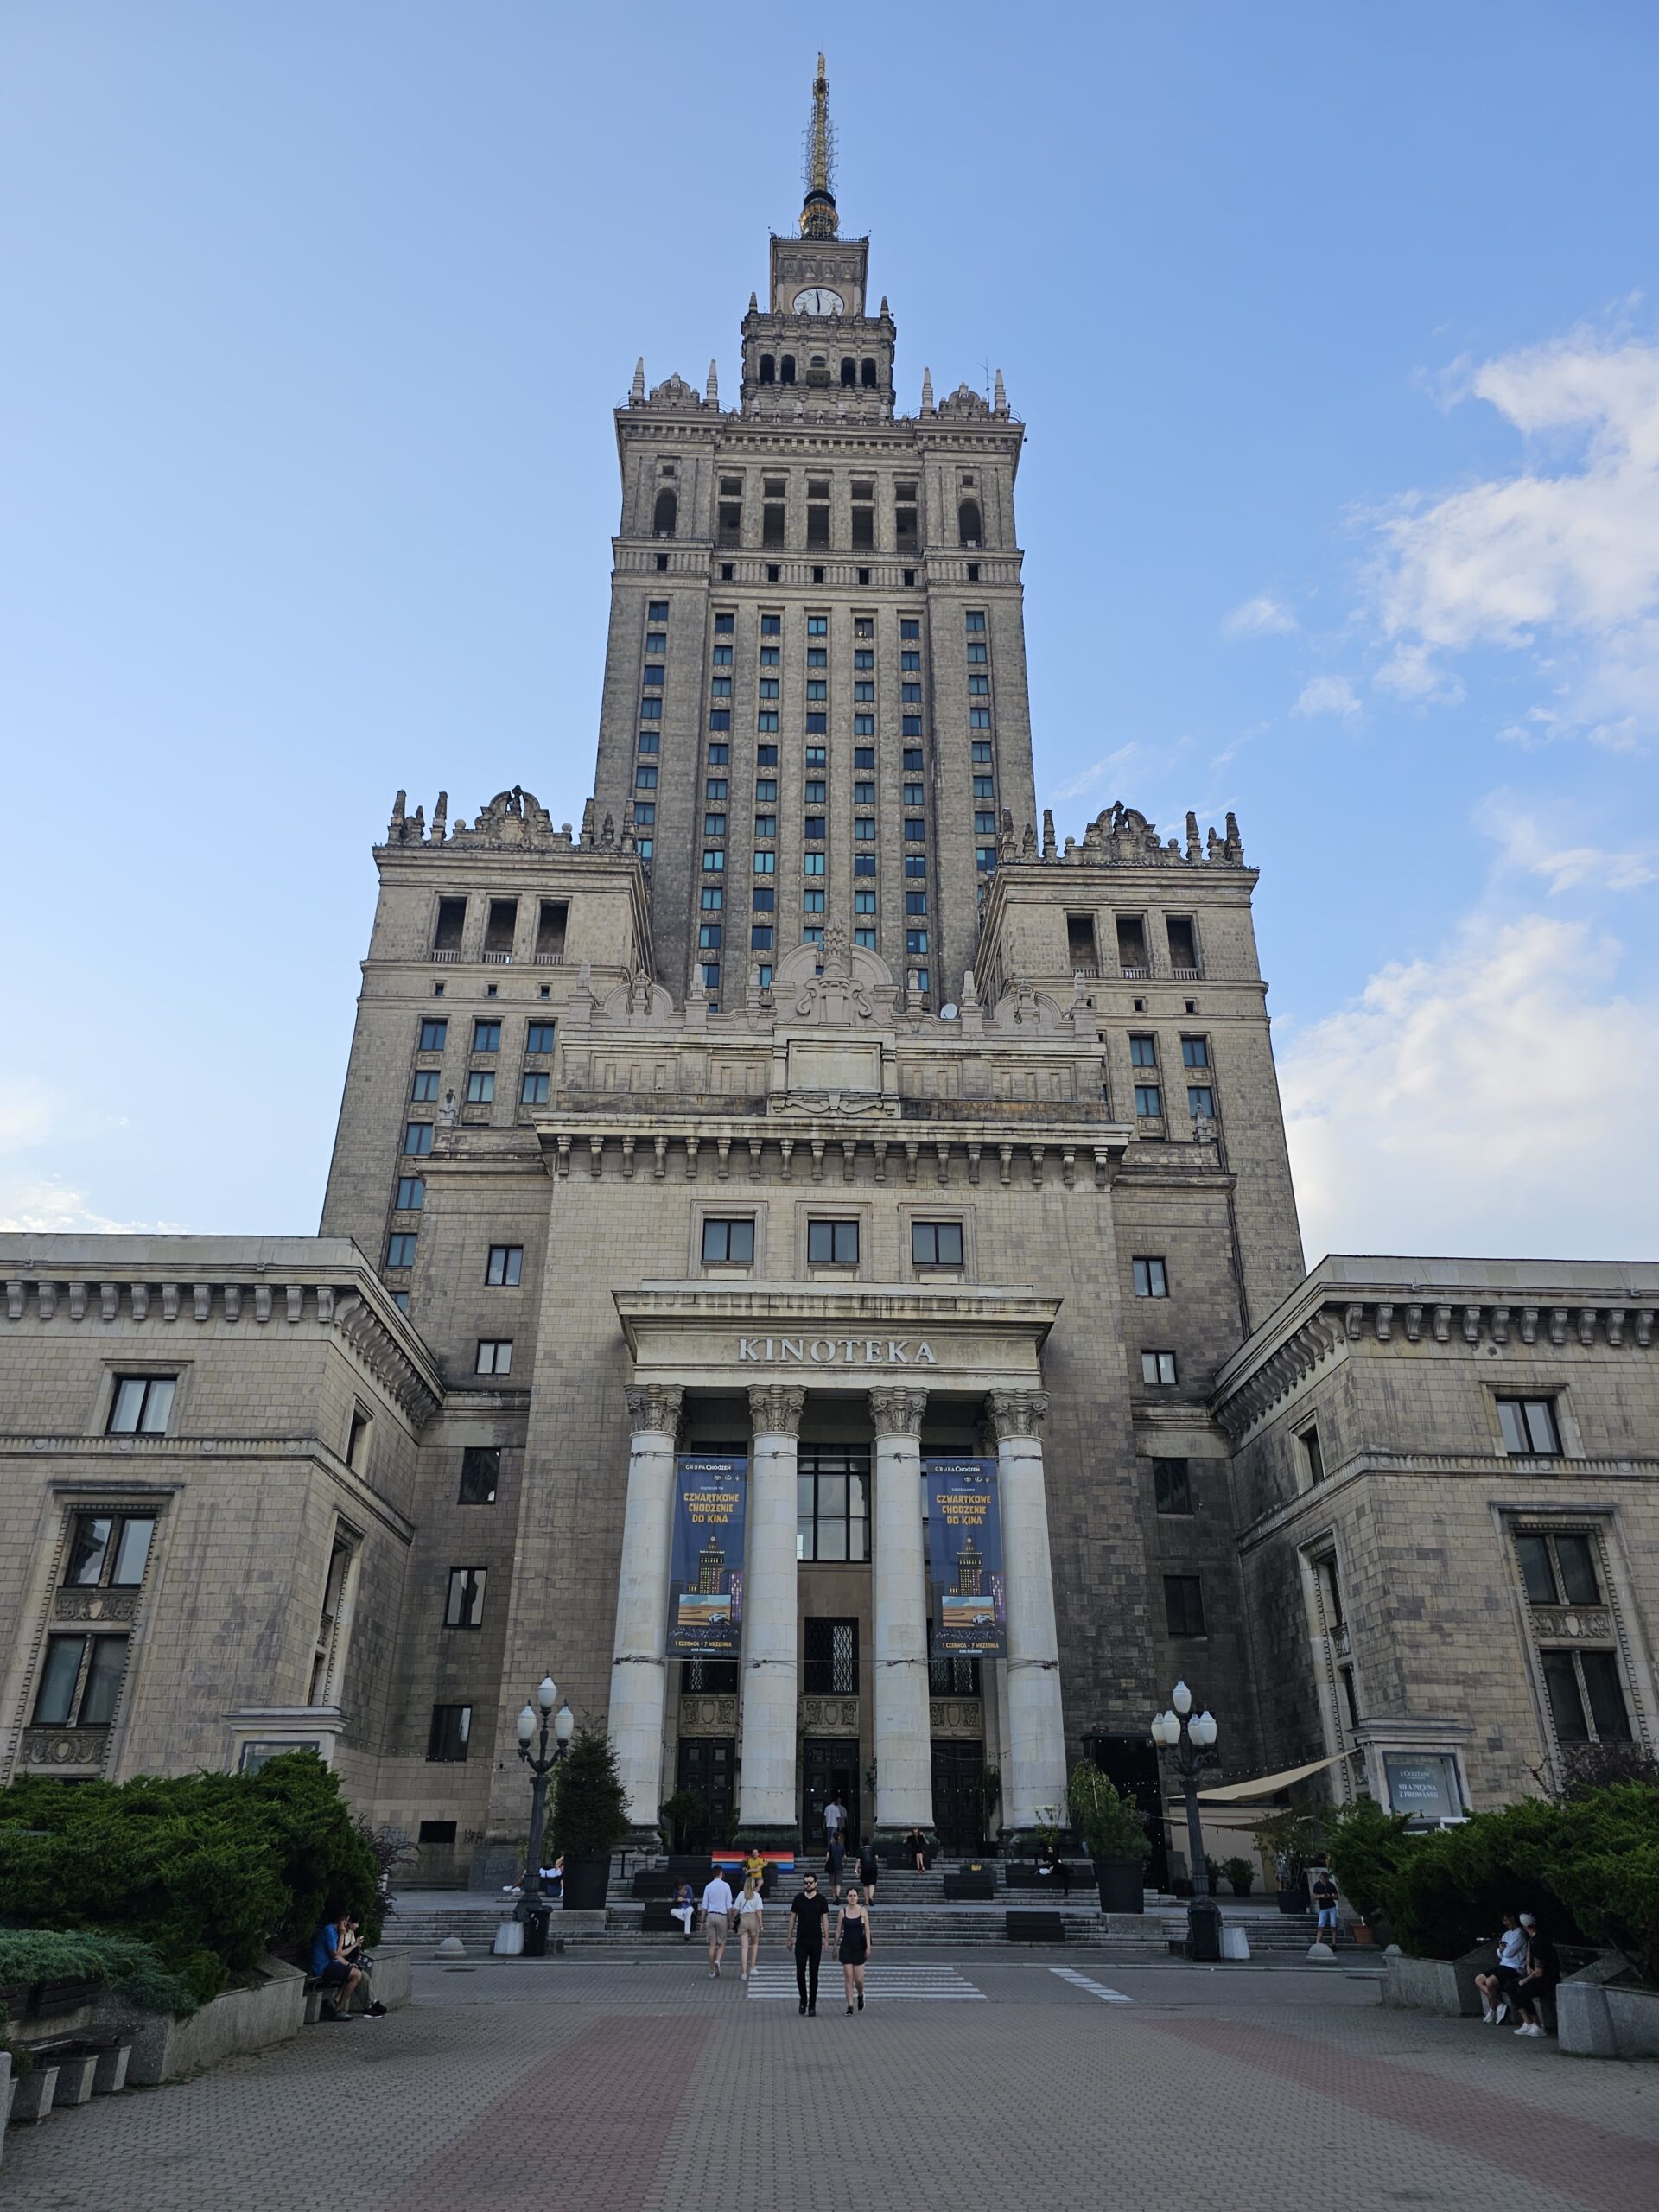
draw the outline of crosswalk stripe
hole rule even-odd
[[[1055,1967],[1050,1969],[1053,1974],[1103,2001],[1110,2003],[1128,2004],[1135,2001],[1126,1995],[1096,1981],[1072,1968]]]
[[[866,1990],[867,2004],[903,2001],[986,2001],[984,1993],[950,1967],[897,1967],[887,1968],[871,1966]],[[753,1971],[747,1988],[749,1998],[760,1999],[798,1999],[798,1987],[792,1967],[760,1966]],[[835,1961],[826,1961],[820,1988],[821,1999],[827,2004],[838,1993],[834,1984]]]

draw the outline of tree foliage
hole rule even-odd
[[[607,1856],[628,1834],[626,1797],[613,1748],[606,1730],[583,1723],[557,1770],[550,1818],[550,1831],[555,1853],[569,1857]]]
[[[1149,1854],[1145,1815],[1131,1798],[1119,1792],[1109,1777],[1092,1760],[1082,1759],[1072,1769],[1068,1780],[1067,1796],[1070,1815],[1093,1860],[1144,1863]]]

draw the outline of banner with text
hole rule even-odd
[[[936,1656],[997,1656],[1006,1652],[1006,1600],[995,1459],[929,1457],[923,1459],[928,1500],[929,1562],[933,1594],[933,1651]]]
[[[677,1457],[671,1560],[667,1652],[680,1656],[738,1657],[741,1654],[747,1461],[743,1456],[685,1454]]]

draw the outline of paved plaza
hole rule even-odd
[[[297,2212],[334,2204],[401,2212],[747,2212],[892,2208],[892,2212],[1047,2212],[1054,2206],[1167,2203],[1196,2212],[1307,2212],[1436,2204],[1494,2212],[1649,2212],[1659,2199],[1659,2067],[1586,2061],[1475,2024],[1382,2010],[1376,1980],[1345,1969],[1116,1964],[1084,1953],[877,1958],[867,2013],[848,2019],[832,1969],[813,2021],[779,1993],[781,1945],[758,1992],[706,1978],[696,1946],[670,1960],[423,1962],[413,2007],[382,2020],[315,2029],[264,2056],[235,2061],[190,2083],[128,2094],[9,2134],[0,2196],[14,2212]]]

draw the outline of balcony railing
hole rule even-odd
[[[483,963],[498,965],[511,964],[512,954],[509,951],[486,949],[480,953],[480,957]]]
[[[1195,966],[1174,966],[1172,969],[1172,976],[1174,980],[1185,982],[1195,982],[1200,980],[1200,970]]]
[[[459,963],[462,957],[461,951],[456,948],[434,948],[429,954],[430,961],[436,963],[451,964]]]
[[[1148,965],[1121,965],[1120,973],[1122,980],[1139,981],[1150,980],[1152,972]]]
[[[561,966],[566,964],[566,957],[563,952],[550,953],[537,951],[534,957],[534,965]]]

